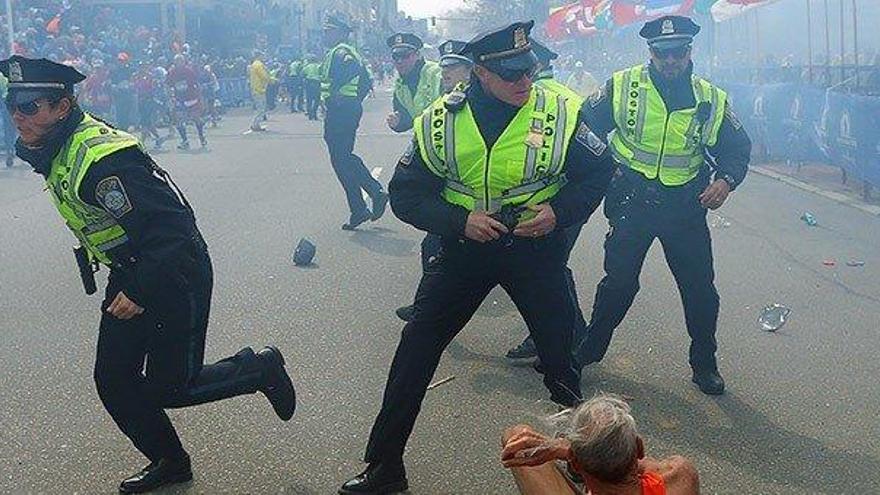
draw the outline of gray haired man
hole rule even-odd
[[[643,440],[639,434],[628,404],[616,396],[601,394],[579,406],[572,414],[570,432],[559,438],[548,438],[526,425],[518,425],[507,430],[503,437],[502,463],[511,470],[521,494],[572,495],[588,492],[592,495],[699,495],[699,481],[697,471],[691,462],[679,455],[660,460],[646,458]],[[583,491],[564,474],[557,461],[564,461],[572,471],[582,478],[585,486]]]

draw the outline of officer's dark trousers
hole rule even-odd
[[[169,284],[168,293],[162,299],[180,303],[158,311],[149,308],[141,315],[129,320],[120,320],[102,311],[94,375],[98,393],[105,407],[121,430],[146,457],[152,461],[183,454],[183,448],[176,432],[163,409],[183,407],[210,402],[256,391],[263,378],[262,370],[253,351],[247,347],[233,356],[213,364],[203,365],[203,359],[212,288],[211,262],[206,251],[199,250],[192,276],[185,283]],[[102,309],[106,309],[120,289],[112,272]]]
[[[289,108],[291,112],[299,112],[304,110],[303,93],[303,78],[299,77],[293,77],[288,83],[288,91],[290,99],[289,104]]]
[[[400,460],[418,414],[428,386],[445,348],[469,320],[493,287],[500,284],[510,296],[524,318],[537,345],[538,353],[546,368],[544,382],[551,393],[551,399],[560,404],[572,405],[580,394],[579,374],[574,367],[571,352],[571,333],[573,313],[566,281],[564,239],[558,233],[539,240],[519,239],[509,248],[498,242],[483,245],[473,242],[460,243],[455,240],[444,240],[443,255],[439,262],[430,264],[423,274],[416,294],[414,320],[405,325],[391,366],[381,409],[372,429],[365,456],[367,462]]]
[[[320,81],[309,79],[305,79],[306,105],[306,109],[309,120],[317,120],[317,111],[320,104]]]
[[[610,229],[606,237],[604,266],[606,275],[598,285],[586,340],[582,342],[577,352],[577,359],[584,364],[601,361],[607,351],[613,332],[627,313],[639,288],[639,275],[647,252],[655,238],[660,240],[668,264],[676,281],[683,304],[687,329],[691,339],[689,362],[697,370],[715,368],[716,334],[719,298],[714,282],[713,260],[710,235],[704,211],[696,203],[701,186],[681,191],[678,198],[670,194],[651,194],[648,201],[643,200],[643,192],[633,192],[625,185],[626,179],[618,175],[612,182],[605,200]]]
[[[328,149],[333,169],[344,190],[351,215],[363,213],[367,208],[362,195],[362,190],[372,197],[381,191],[381,184],[372,177],[361,158],[354,153],[355,138],[362,114],[362,105],[356,98],[334,97],[325,102],[326,106],[326,116],[324,124],[324,139]]]

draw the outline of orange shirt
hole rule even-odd
[[[642,491],[642,495],[666,495],[665,483],[663,479],[659,474],[650,472],[645,472],[640,476]]]

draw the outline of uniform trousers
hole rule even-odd
[[[697,197],[707,182],[700,177],[687,186],[665,187],[654,181],[648,182],[631,171],[624,170],[616,174],[606,195],[605,210],[610,226],[605,242],[604,277],[598,285],[586,338],[576,351],[578,361],[583,364],[601,361],[607,351],[613,332],[629,310],[640,287],[639,277],[647,251],[655,239],[659,239],[678,288],[683,305],[687,330],[690,337],[689,362],[695,370],[715,370],[716,335],[719,306],[719,296],[715,287],[711,239],[706,220],[706,210],[700,207]]]
[[[563,234],[557,231],[538,240],[517,238],[509,247],[498,241],[484,244],[468,241],[443,239],[443,254],[439,261],[428,265],[423,273],[416,295],[414,320],[405,325],[391,366],[381,409],[372,429],[365,456],[367,462],[392,461],[401,459],[408,438],[413,428],[428,386],[445,348],[466,324],[491,290],[500,284],[511,298],[525,320],[537,346],[538,354],[546,367],[544,383],[551,393],[551,400],[564,405],[572,405],[580,399],[580,378],[571,355],[573,309],[567,286],[565,267],[565,242]]]
[[[175,457],[185,453],[180,440],[164,409],[185,407],[255,392],[263,381],[263,370],[252,348],[244,348],[235,355],[212,364],[203,364],[204,351],[212,291],[212,264],[205,248],[195,248],[196,263],[191,267],[191,273],[175,282],[170,281],[162,300],[170,302],[161,308],[146,308],[144,313],[129,320],[120,320],[107,313],[106,309],[121,289],[119,273],[112,273],[103,304],[94,374],[97,391],[104,406],[120,429],[149,460],[156,461],[164,457]]]
[[[341,97],[333,97],[326,100],[326,115],[324,123],[324,140],[328,149],[333,169],[344,190],[349,209],[352,215],[358,214],[368,210],[361,191],[365,191],[369,196],[373,197],[381,191],[381,185],[371,174],[360,157],[354,153],[356,134],[363,111],[360,101],[355,98]]]

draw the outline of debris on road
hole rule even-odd
[[[836,261],[832,259],[827,259],[822,261],[823,265],[827,266],[832,267],[836,265]]]
[[[809,226],[811,227],[815,227],[819,224],[817,220],[813,214],[809,212],[804,212],[800,218],[803,221]]]
[[[729,228],[732,224],[731,222],[721,215],[717,214],[711,214],[710,226],[713,228]]]
[[[761,312],[757,320],[758,323],[763,330],[769,332],[774,332],[783,327],[792,310],[787,307],[777,303],[766,306]]]
[[[851,260],[846,263],[847,266],[852,267],[861,267],[865,265],[865,262],[861,260]]]
[[[294,251],[293,256],[293,261],[296,266],[306,266],[311,264],[316,252],[316,246],[306,238],[301,238]]]
[[[431,390],[454,380],[455,379],[455,375],[453,375],[428,385],[427,390]]]

